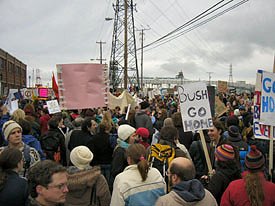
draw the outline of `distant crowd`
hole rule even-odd
[[[269,145],[268,141],[255,138],[253,131],[253,94],[243,94],[219,94],[219,98],[227,108],[227,112],[213,117],[213,126],[207,130],[203,130],[209,158],[206,158],[204,149],[199,132],[184,131],[180,109],[177,97],[172,95],[156,96],[152,99],[146,97],[142,98],[142,102],[130,109],[127,115],[127,108],[121,108],[117,106],[114,110],[107,107],[76,110],[69,110],[54,114],[50,114],[44,101],[19,100],[19,108],[11,113],[2,100],[0,116],[0,205],[13,206],[49,206],[53,205],[78,206],[98,205],[103,206],[139,206],[218,205],[226,206],[233,205],[270,206],[275,204],[275,191],[274,176],[268,170]],[[207,161],[211,166],[211,172]]]

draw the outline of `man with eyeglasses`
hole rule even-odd
[[[67,181],[67,175],[66,168],[56,162],[50,160],[46,160],[36,164],[32,167],[31,167],[28,175],[28,179],[30,196],[30,206],[62,206],[65,201],[68,192]]]
[[[202,183],[199,180],[195,179],[195,168],[191,160],[183,157],[179,157],[172,160],[166,173],[168,177],[169,183],[171,190],[168,194],[160,197],[156,203],[156,206],[182,206],[187,205],[206,206],[204,205],[211,206],[217,206],[217,202],[211,193],[203,187]]]

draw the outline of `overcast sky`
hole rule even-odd
[[[144,56],[144,76],[158,76],[175,77],[179,71],[183,71],[184,77],[188,79],[208,80],[208,73],[212,72],[212,80],[229,80],[229,65],[232,63],[234,81],[243,80],[254,84],[257,68],[272,71],[275,48],[275,0],[251,0],[225,14],[171,41],[156,48],[145,51]],[[105,17],[114,17],[114,12],[112,6],[115,0],[80,0],[76,1],[68,0],[0,0],[0,47],[23,62],[28,65],[28,76],[32,74],[33,70],[39,69],[43,84],[49,83],[51,78],[51,72],[56,70],[56,64],[69,63],[88,62],[92,59],[99,58],[99,45],[95,42],[101,40],[107,43],[103,45],[103,58],[110,59],[113,21],[105,21]],[[220,0],[140,0],[135,2],[137,11],[134,15],[136,29],[149,28],[145,33],[145,45],[172,31],[215,4]],[[140,34],[136,31],[137,47],[140,48]],[[239,2],[242,0],[233,0],[225,9]]]

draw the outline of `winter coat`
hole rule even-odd
[[[179,136],[179,142],[182,144],[189,150],[193,140],[193,133],[191,131],[187,132],[186,133],[182,127],[177,127],[178,132]]]
[[[250,201],[249,201],[245,187],[245,183],[244,179],[240,179],[231,182],[223,194],[221,200],[221,206],[250,206]],[[265,199],[264,198],[263,206],[271,206],[275,205],[275,184],[271,182],[265,180],[264,175],[263,173],[259,173],[263,187]],[[245,171],[244,176],[247,174]]]
[[[91,163],[92,165],[111,164],[112,159],[113,149],[111,146],[110,139],[110,134],[103,132],[104,133],[100,133],[96,134],[87,144],[87,147],[93,152],[94,156],[94,157]]]
[[[198,181],[198,180],[195,179],[187,181],[183,181],[172,187],[172,191],[169,193],[159,198],[156,203],[155,206],[206,206],[217,206],[217,202],[213,196],[208,190],[204,189],[203,185]]]
[[[3,188],[0,192],[0,205],[13,206],[24,206],[28,205],[28,184],[26,179],[22,178],[14,171],[9,171],[7,174],[7,178]]]
[[[29,197],[29,205],[27,206],[44,206],[42,205],[38,202],[36,201],[37,200],[31,197]],[[64,206],[64,204],[60,203],[56,204],[54,205],[56,206]]]
[[[211,192],[211,193],[215,198],[218,204],[219,204],[223,193],[226,189],[230,182],[234,180],[239,179],[241,178],[241,174],[240,169],[236,166],[238,165],[232,166],[234,165],[228,165],[223,168],[217,167],[216,169],[216,173],[211,177],[209,183],[204,187]]]
[[[118,146],[114,149],[113,156],[113,157],[111,165],[111,174],[114,179],[119,173],[123,172],[123,171],[128,165],[126,153],[126,149],[119,146]]]
[[[73,130],[70,136],[70,139],[68,144],[68,148],[71,152],[75,147],[80,146],[87,146],[88,141],[90,141],[93,137],[90,133],[84,132],[81,130]]]
[[[139,172],[136,164],[126,167],[124,171],[116,176],[113,187],[112,197],[110,206],[132,206],[136,205],[145,206],[150,206],[154,205],[159,196],[165,195],[165,189],[166,185],[161,175],[158,170],[154,168],[150,168],[148,174],[147,179],[143,182]]]
[[[137,112],[135,118],[136,127],[135,128],[137,129],[141,127],[147,128],[149,131],[150,136],[151,138],[154,132],[153,125],[151,119],[146,113],[145,111],[139,111],[141,112]]]
[[[20,176],[26,176],[27,173],[29,168],[35,164],[40,161],[40,156],[36,149],[34,148],[29,146],[23,142],[22,141],[22,145],[19,149],[22,153],[22,154],[24,161],[24,169],[21,171],[19,173]],[[9,147],[10,146],[5,146],[0,148],[0,153],[5,149]]]
[[[95,195],[100,204],[97,205],[104,206],[109,206],[111,197],[108,185],[103,175],[101,175],[99,167],[88,167],[84,170],[80,170],[75,167],[76,166],[72,166],[67,169],[68,173],[68,188],[69,192],[67,194],[66,199],[65,206],[89,206],[91,202],[92,189],[94,188],[96,190]]]

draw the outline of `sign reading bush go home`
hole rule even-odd
[[[201,82],[196,82],[198,83],[193,83],[185,84],[183,85],[178,87],[178,92],[180,104],[180,109],[183,123],[184,131],[194,131],[202,129],[207,129],[213,126],[213,124],[210,107],[208,93],[207,88],[205,84]]]

